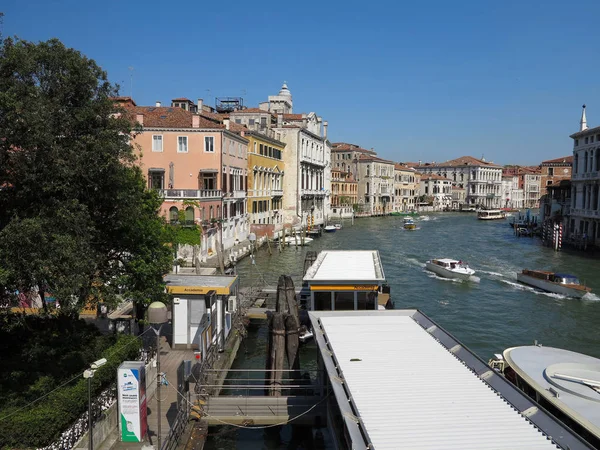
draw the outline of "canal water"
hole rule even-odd
[[[275,286],[280,273],[290,275],[300,287],[305,254],[307,250],[336,249],[377,249],[380,253],[386,278],[389,283],[395,308],[418,308],[461,341],[484,360],[510,346],[529,345],[536,340],[543,345],[559,347],[600,357],[600,279],[600,260],[589,258],[581,253],[557,252],[542,246],[538,238],[515,237],[507,221],[479,221],[472,213],[440,213],[423,215],[417,218],[418,230],[408,232],[402,228],[402,217],[357,218],[353,225],[347,220],[342,230],[317,238],[307,248],[285,248],[281,253],[274,247],[271,256],[265,246],[257,252],[254,263],[248,258],[240,262],[237,267],[243,287],[268,285]],[[573,273],[596,292],[581,300],[570,299],[560,295],[541,292],[517,283],[515,274],[525,268]],[[283,429],[280,442],[273,442],[263,432],[242,430],[210,439],[208,448],[218,449],[249,448],[291,448],[289,430]],[[475,282],[457,282],[438,277],[424,269],[426,259],[444,257],[465,260],[474,269],[479,280]],[[234,368],[264,368],[266,328],[251,329],[245,352],[241,350]],[[305,346],[303,363],[313,358],[314,346]]]

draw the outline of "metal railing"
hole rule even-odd
[[[200,190],[182,189],[162,189],[164,190],[159,190],[160,194],[166,199],[200,199],[211,198],[220,199],[222,196],[221,190],[216,190],[204,189]]]

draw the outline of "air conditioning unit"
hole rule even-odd
[[[227,311],[229,312],[233,312],[236,310],[237,306],[237,297],[235,296],[230,296],[228,300],[228,304]]]

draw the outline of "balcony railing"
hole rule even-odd
[[[162,197],[166,199],[220,199],[222,196],[221,190],[201,190],[179,189],[164,189],[159,191]]]
[[[584,217],[600,217],[600,210],[595,210],[579,208],[571,208],[570,211],[571,211],[571,215],[574,215]]]
[[[241,199],[242,198],[246,198],[246,191],[240,190],[234,190],[234,191],[226,193],[226,197],[231,198],[237,198]]]
[[[302,189],[302,195],[305,196],[324,196],[326,195],[330,192],[323,189],[319,190],[315,189]]]
[[[274,197],[279,197],[283,196],[283,190],[279,189],[275,189],[271,190],[271,195]]]

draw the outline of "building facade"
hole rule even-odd
[[[453,200],[452,195],[452,181],[436,174],[425,174],[421,176],[420,185],[420,195],[429,203],[433,206],[433,211],[445,211],[451,209]]]
[[[393,209],[394,195],[394,169],[395,163],[373,156],[362,154],[358,160],[358,172],[359,180],[364,180],[364,182],[358,184],[358,211],[361,213],[374,215],[391,213]]]
[[[345,218],[352,217],[354,209],[358,204],[358,184],[354,179],[351,173],[338,170],[331,170],[331,218]]]
[[[562,180],[570,180],[571,178],[573,155],[563,157],[541,162],[540,197],[549,193],[547,189],[550,186]]]
[[[471,206],[479,206],[487,208],[497,208],[501,207],[501,186],[502,168],[490,162],[468,156],[463,157],[441,163],[422,164],[414,168],[424,174],[435,174],[444,178],[450,179],[455,187],[466,189],[466,203]]]
[[[502,194],[502,208],[521,209],[524,207],[524,194],[523,189],[519,188],[519,175],[507,175],[502,175],[502,186],[501,190]]]
[[[394,166],[394,194],[393,211],[399,212],[406,211],[412,211],[417,209],[418,200],[420,187],[416,171],[412,168],[396,163]]]
[[[541,169],[522,168],[519,172],[522,181],[524,200],[524,208],[538,208],[541,195]]]
[[[248,143],[243,130],[229,130],[229,123],[205,118],[181,107],[139,107],[130,99],[121,102],[131,116],[139,125],[141,131],[132,137],[132,144],[139,148],[138,163],[147,179],[148,188],[157,190],[163,198],[161,212],[170,222],[185,225],[199,225],[201,232],[201,261],[216,254],[218,244],[225,249],[232,248],[236,242],[246,239],[249,231],[249,222],[245,215],[246,207],[247,151]]]
[[[585,106],[584,106],[580,123],[580,131],[570,136],[573,140],[573,159],[569,232],[572,237],[584,239],[586,243],[596,246],[600,246],[600,127],[588,128],[587,123]]]

